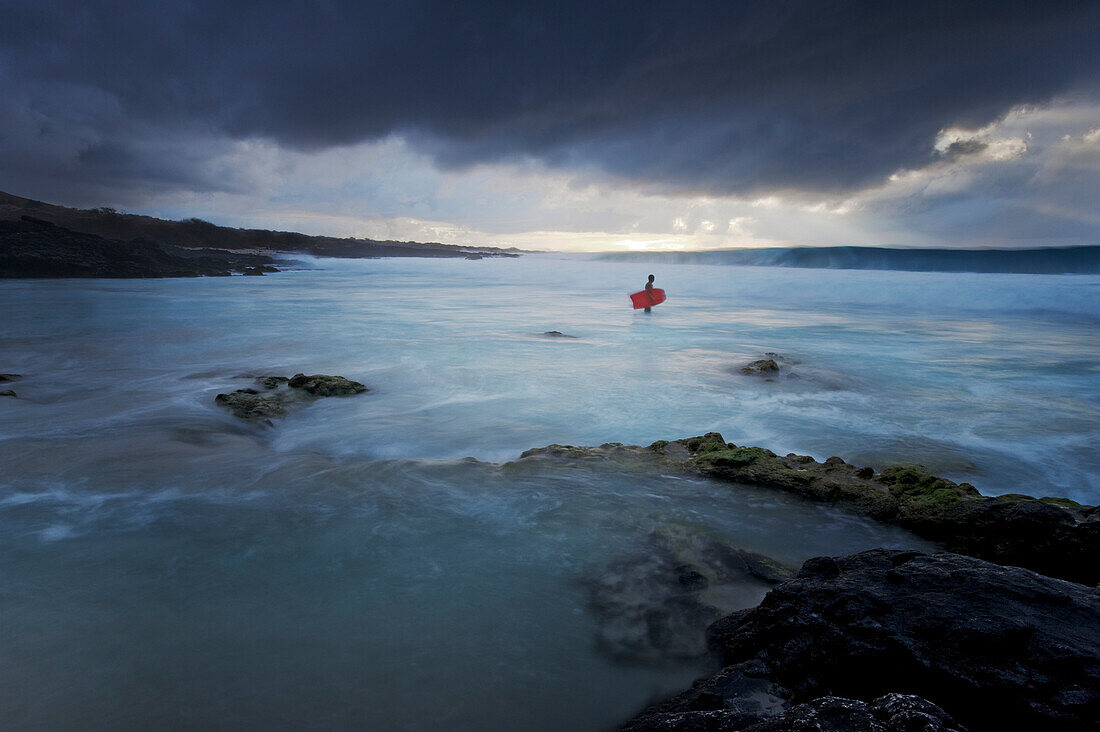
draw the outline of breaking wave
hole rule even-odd
[[[814,247],[735,249],[685,252],[626,252],[601,255],[599,259],[632,262],[790,267],[799,268],[988,273],[1067,274],[1100,274],[1100,246],[1083,246],[1056,248],[1010,249],[900,249],[876,247],[838,246],[834,247]]]

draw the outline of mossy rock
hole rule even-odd
[[[289,379],[288,386],[295,389],[301,389],[314,396],[321,397],[353,395],[369,391],[367,387],[360,383],[338,376],[320,374],[310,375],[299,373]]]
[[[728,446],[721,434],[716,432],[711,432],[704,435],[676,441],[682,444],[693,454],[698,454],[727,449]]]
[[[779,366],[774,359],[762,359],[751,362],[740,368],[740,373],[747,375],[760,376],[774,375],[780,371]]]
[[[1088,509],[1093,507],[1088,505],[1084,505],[1070,499],[1059,497],[1043,497],[1038,499],[1040,502],[1073,511],[1079,511]]]
[[[1085,510],[1091,507],[1063,497],[1047,497],[1037,498],[1023,494],[1004,494],[993,497],[996,501],[1015,503],[1029,501],[1038,501],[1044,504],[1076,512]]]
[[[699,454],[690,461],[690,465],[703,473],[722,480],[767,485],[802,494],[813,493],[814,477],[806,471],[793,468],[784,460],[768,450],[756,447],[728,447],[724,449],[713,449]]]
[[[775,454],[765,449],[757,447],[743,447],[729,448],[724,445],[720,447],[712,443],[705,446],[705,449],[699,450],[695,461],[703,465],[726,468],[742,468],[764,460],[772,459],[779,463],[785,468],[788,467],[780,461]]]
[[[280,417],[286,415],[286,409],[278,399],[258,395],[254,390],[248,389],[226,394],[217,394],[215,400],[218,404],[227,407],[237,416],[243,419],[254,420],[252,419],[267,420],[272,417]]]
[[[896,466],[886,469],[878,476],[878,480],[889,488],[892,495],[902,501],[939,502],[952,502],[960,500],[981,498],[981,494],[971,485],[967,483],[957,484],[944,478],[940,478],[918,468],[901,466]]]

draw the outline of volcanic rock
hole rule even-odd
[[[1090,730],[1100,717],[1100,590],[956,554],[934,554],[880,549],[840,558],[819,557],[806,562],[796,578],[771,590],[758,607],[729,615],[711,627],[711,638],[727,666],[721,673],[636,719],[631,729],[676,729],[674,715],[698,711],[729,710],[744,715],[743,689],[746,678],[792,705],[822,704],[820,697],[842,697],[866,701],[914,719],[915,710],[879,698],[895,692],[917,695],[937,705],[973,730],[1036,729]],[[782,725],[778,716],[769,725],[724,727],[728,729],[801,729]]]

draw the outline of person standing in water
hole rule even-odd
[[[652,273],[648,277],[648,281],[645,286],[645,290],[648,297],[651,303],[653,302],[653,296],[652,292],[654,288],[654,283],[655,277]],[[651,307],[647,306],[644,310],[645,313],[651,313]]]

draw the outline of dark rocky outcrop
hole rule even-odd
[[[0,383],[5,383],[15,381],[20,379],[23,377],[19,374],[5,373],[0,373]],[[7,397],[18,398],[17,394],[14,390],[8,389],[0,391],[0,397]]]
[[[730,369],[732,372],[747,376],[756,377],[768,382],[773,382],[780,379],[785,380],[798,380],[803,377],[791,370],[792,366],[800,362],[774,352],[765,352],[764,358],[753,361],[742,366]]]
[[[966,728],[936,705],[915,695],[891,693],[869,702],[838,697],[823,697],[793,707],[772,717],[761,720],[761,715],[733,709],[672,713],[637,720],[624,728],[628,732],[641,732],[645,730],[658,730],[688,732],[965,732]]]
[[[367,387],[358,382],[352,381],[341,376],[333,376],[320,374],[308,376],[300,373],[288,379],[288,386],[293,389],[300,389],[313,396],[320,397],[353,395],[368,391]]]
[[[253,389],[243,389],[230,393],[219,393],[215,398],[216,403],[229,409],[235,415],[243,419],[254,420],[265,420],[269,422],[270,418],[284,416],[287,412],[285,400],[269,396],[263,396]]]
[[[183,248],[212,248],[227,253],[255,255],[264,252],[299,252],[328,257],[461,257],[470,258],[519,256],[519,250],[426,243],[314,236],[293,232],[231,228],[198,219],[173,221],[122,213],[109,209],[73,209],[0,192],[0,220],[17,220],[22,216],[29,216],[70,230],[98,236],[108,240],[155,242],[168,247]],[[77,274],[40,276],[85,276]],[[132,275],[137,276],[169,276],[165,275]],[[248,262],[255,267],[259,262]],[[264,257],[261,262],[271,262]]]
[[[549,337],[560,338],[576,338],[576,336],[568,335],[556,330],[552,330],[543,333],[542,335]]]
[[[338,376],[320,374],[309,376],[297,373],[294,377],[272,376],[255,377],[254,382],[265,391],[261,392],[253,388],[240,389],[230,393],[218,394],[215,398],[216,403],[229,409],[235,415],[243,419],[263,421],[270,426],[271,418],[285,416],[289,409],[307,404],[318,398],[337,396],[347,396],[370,391],[363,384]]]
[[[795,579],[779,585],[755,608],[731,614],[711,627],[711,638],[727,667],[671,700],[651,708],[628,725],[628,729],[718,729],[741,730],[834,729],[957,729],[952,721],[929,703],[895,694],[914,694],[937,705],[973,730],[1036,729],[1087,730],[1100,720],[1100,590],[956,554],[930,554],[880,549],[840,558],[817,558],[807,561]],[[838,704],[829,697],[875,701]]]
[[[19,278],[54,278],[77,277],[116,278],[227,276],[233,271],[242,272],[251,267],[258,274],[275,269],[268,265],[275,260],[265,255],[227,252],[208,249],[193,250],[143,239],[124,241],[74,231],[24,215],[19,221],[0,220],[0,277]]]
[[[747,375],[758,376],[773,376],[779,373],[779,364],[773,359],[769,358],[754,361],[740,368],[740,373]]]
[[[1100,581],[1100,510],[1060,498],[1034,498],[1017,495],[985,497],[967,483],[957,484],[912,467],[891,467],[876,474],[872,468],[849,465],[837,456],[819,463],[811,457],[792,454],[780,457],[768,449],[727,444],[719,433],[710,434],[673,441],[659,441],[647,447],[610,443],[594,448],[554,445],[522,453],[521,460],[612,460],[637,469],[678,470],[700,474],[735,485],[740,483],[776,488],[815,501],[831,503],[881,521],[898,524],[923,537],[942,543],[947,549],[1000,563],[1025,567],[1053,576],[1093,585]]]

